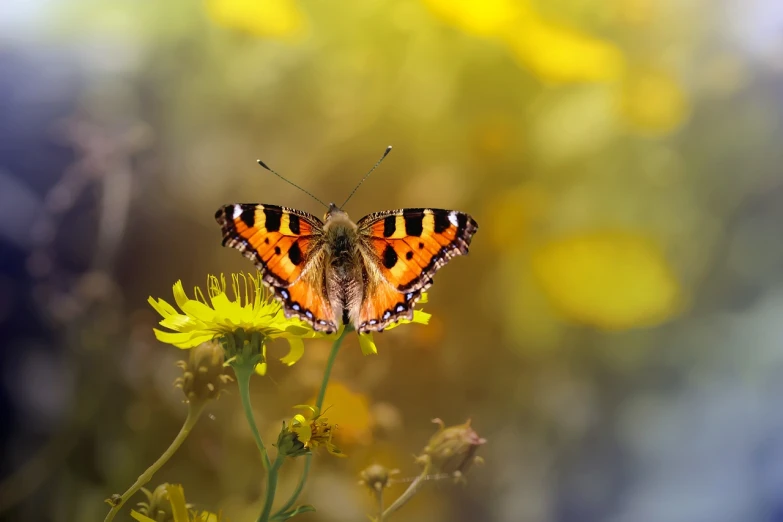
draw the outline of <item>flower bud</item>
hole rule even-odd
[[[434,418],[433,422],[439,424],[439,429],[431,438],[422,455],[416,460],[424,464],[429,463],[434,473],[448,473],[459,479],[476,459],[475,453],[480,445],[484,444],[486,440],[478,435],[470,425],[470,420],[461,425],[446,427],[442,420]]]
[[[224,349],[217,341],[208,341],[191,349],[188,362],[180,361],[179,365],[184,371],[183,376],[175,381],[176,386],[181,387],[189,401],[203,401],[217,398],[222,388],[231,378],[225,373],[224,362]]]
[[[170,485],[166,482],[156,487],[152,492],[142,487],[142,491],[147,498],[147,501],[138,503],[140,513],[158,522],[174,522],[174,517],[172,507],[170,502],[168,489]]]
[[[305,443],[300,440],[297,433],[289,429],[283,421],[283,426],[278,436],[276,447],[281,454],[293,458],[309,454],[311,453],[310,449],[306,447]]]
[[[397,470],[390,470],[383,466],[377,464],[373,464],[363,470],[360,474],[360,480],[359,484],[366,486],[375,492],[381,491],[384,488],[389,486],[391,476],[400,472]]]

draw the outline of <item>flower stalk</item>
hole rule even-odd
[[[322,407],[328,383],[334,363],[339,352],[343,341],[349,331],[353,331],[352,327],[346,326],[340,335],[333,344],[328,357],[322,380],[316,400],[315,406],[320,411]],[[305,455],[305,461],[301,476],[295,488],[290,497],[281,508],[276,511],[272,517],[273,520],[281,516],[291,508],[297,500],[303,489],[308,477],[312,461],[312,454]]]
[[[110,502],[112,507],[103,522],[111,522],[127,501],[144,486],[151,481],[154,475],[176,452],[187,438],[193,428],[202,414],[207,401],[201,400],[188,402],[188,411],[187,416],[180,431],[171,444],[157,460],[143,473],[138,478],[132,486],[118,499],[114,499]]]

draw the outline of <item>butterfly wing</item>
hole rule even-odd
[[[304,212],[285,207],[262,204],[231,204],[220,207],[215,216],[223,231],[223,245],[235,248],[254,263],[261,273],[264,282],[282,303],[287,317],[297,317],[313,326],[317,331],[336,332],[337,324],[323,285],[323,223],[316,217]]]
[[[431,286],[434,274],[451,259],[456,256],[467,254],[471,239],[479,225],[467,214],[451,210],[418,208],[375,213],[362,218],[358,223],[360,243],[368,274],[368,283],[358,317],[355,323],[360,332],[380,330],[401,318],[412,318],[414,305],[423,291]]]

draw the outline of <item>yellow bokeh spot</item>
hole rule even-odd
[[[667,134],[677,129],[687,118],[689,111],[689,104],[687,96],[677,79],[670,72],[662,70],[648,70],[635,72],[628,77],[623,89],[622,102],[622,111],[625,118],[631,125],[642,132],[656,134]]]
[[[622,51],[612,43],[595,38],[571,28],[556,25],[541,19],[535,13],[531,13],[522,19],[518,27],[506,35],[505,41],[521,65],[543,80],[552,83],[585,82],[603,82],[616,80],[621,77],[626,64]]]
[[[544,20],[528,0],[423,0],[433,13],[444,21],[470,34],[496,39],[503,42],[523,66],[544,81],[552,83],[583,82],[604,82],[620,78],[625,67],[624,56],[618,47],[609,42],[592,37],[579,31]]]
[[[256,36],[273,37],[293,37],[301,34],[305,27],[305,18],[295,0],[205,0],[205,7],[210,18],[217,24],[227,28],[249,33]]]
[[[570,320],[610,330],[655,326],[667,320],[681,309],[681,290],[659,246],[653,241],[643,236],[630,233],[605,231],[567,237],[548,243],[534,252],[532,259],[533,271],[554,307]]]
[[[526,184],[505,191],[491,200],[485,210],[489,223],[488,230],[491,242],[499,250],[507,251],[518,247],[527,240],[532,227],[546,211],[549,205],[549,196],[541,186],[533,184]]]
[[[423,0],[433,13],[445,21],[469,33],[482,36],[493,36],[504,30],[506,26],[515,20],[518,15],[518,0]]]
[[[336,441],[340,444],[360,443],[367,444],[371,442],[372,434],[372,421],[368,398],[360,393],[354,393],[344,384],[338,381],[331,381],[327,388],[321,412],[322,416],[328,419],[329,423],[337,426],[334,436]]]

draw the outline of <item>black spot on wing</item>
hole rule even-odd
[[[457,215],[458,223],[458,228],[459,232],[462,232],[466,230],[468,221],[468,217],[467,214],[462,213],[458,213]]]
[[[388,237],[392,236],[396,230],[396,215],[391,215],[384,218],[384,225],[383,236]]]
[[[300,235],[300,217],[295,214],[292,213],[288,214],[289,218],[289,228],[292,234]]]
[[[274,249],[275,255],[280,255],[281,251],[281,250],[279,246],[275,246]]]
[[[407,260],[411,260],[413,257],[413,253],[412,251],[408,251],[406,254],[406,258]]]
[[[255,222],[255,209],[248,207],[243,210],[240,215],[240,218],[244,223],[249,228],[254,226]]]
[[[288,256],[290,260],[294,265],[298,266],[302,261],[302,253],[298,244],[298,243],[294,242],[290,248],[288,252]]]
[[[384,251],[383,256],[383,263],[386,268],[389,269],[393,268],[396,264],[398,260],[397,253],[391,245],[387,245]]]
[[[423,231],[423,221],[424,215],[422,211],[418,210],[413,212],[404,211],[403,216],[405,224],[406,235],[420,237]]]
[[[448,229],[451,225],[448,216],[449,212],[445,210],[433,210],[434,218],[434,233],[441,233]]]
[[[279,231],[281,225],[282,211],[281,207],[265,206],[263,210],[265,217],[265,222],[264,226],[267,231],[271,232],[275,232]]]

